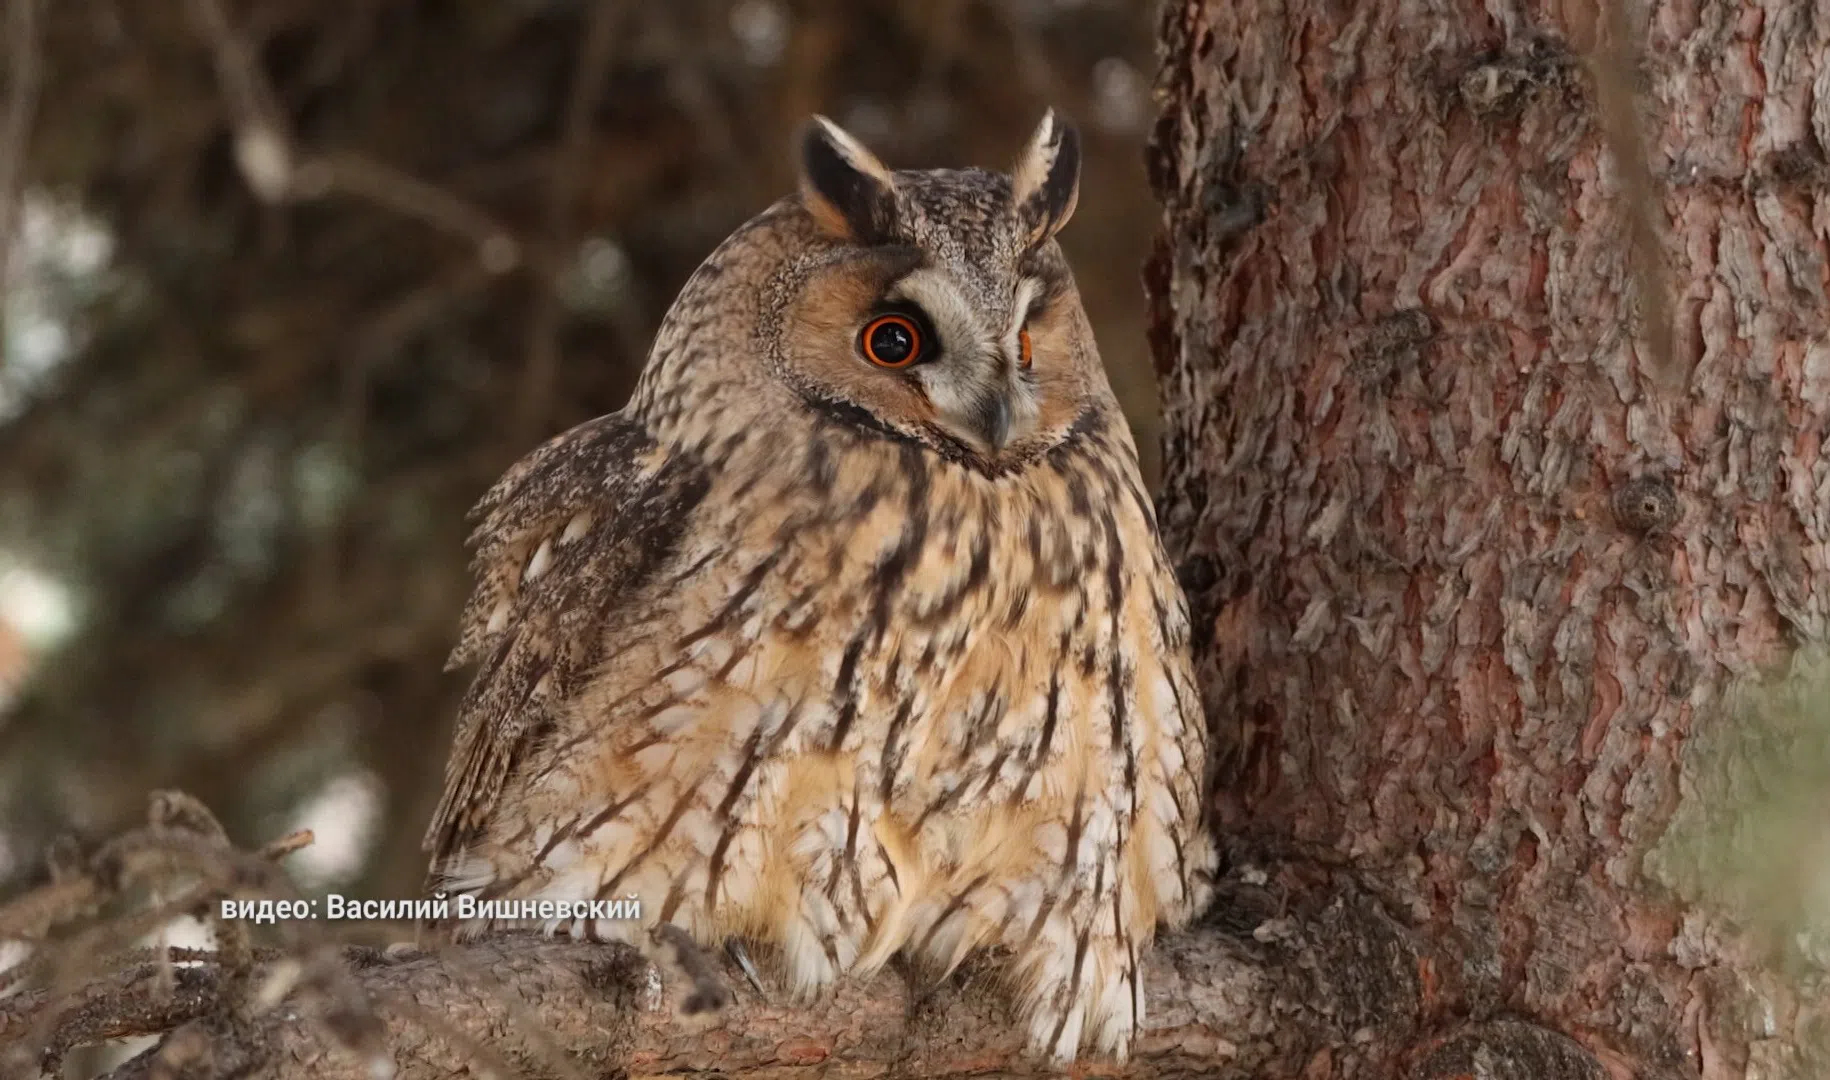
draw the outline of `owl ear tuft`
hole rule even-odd
[[[894,182],[891,173],[864,145],[826,117],[817,115],[804,127],[800,140],[800,189],[803,203],[822,228],[834,236],[860,244],[882,242],[894,232],[896,221]]]
[[[1077,204],[1081,159],[1080,142],[1077,128],[1050,109],[1045,115],[1012,171],[1012,199],[1019,220],[1029,232],[1028,245],[1033,247],[1044,242],[1061,229],[1071,217]]]

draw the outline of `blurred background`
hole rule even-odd
[[[0,899],[43,875],[41,849],[58,832],[99,839],[144,818],[147,792],[176,786],[206,801],[242,845],[313,826],[318,843],[287,863],[307,889],[381,898],[417,896],[425,865],[418,843],[441,783],[453,706],[469,675],[441,671],[467,589],[464,512],[508,464],[552,433],[621,405],[676,288],[720,239],[792,186],[791,133],[811,111],[829,113],[896,167],[1007,165],[1049,104],[1080,123],[1087,153],[1080,208],[1064,238],[1111,374],[1154,479],[1157,433],[1139,270],[1157,220],[1141,164],[1153,75],[1152,4],[1127,0],[0,0],[0,230],[5,362],[0,365]]]

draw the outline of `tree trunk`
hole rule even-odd
[[[1418,965],[1356,1039],[1287,1059],[1303,1076],[1818,1077],[1829,1075],[1821,975],[1795,943],[1765,949],[1701,897],[1711,873],[1662,840],[1679,810],[1738,792],[1696,756],[1745,722],[1722,706],[1740,682],[1825,641],[1830,593],[1830,345],[1826,341],[1826,241],[1830,228],[1830,16],[1791,0],[1659,1],[1616,24],[1592,0],[1338,4],[1312,0],[1193,0],[1165,5],[1163,103],[1150,164],[1167,223],[1149,274],[1166,411],[1164,525],[1207,640],[1200,670],[1220,748],[1219,811],[1237,859],[1299,908],[1345,870],[1383,903]],[[1644,264],[1632,259],[1635,223],[1656,221]],[[1610,78],[1639,100],[1608,121]]]

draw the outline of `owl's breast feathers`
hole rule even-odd
[[[1177,920],[1197,904],[1211,858],[1198,827],[1206,732],[1188,661],[1188,620],[1116,409],[1096,403],[1063,443],[1019,465],[985,469],[817,411],[792,434],[753,426],[682,446],[619,416],[592,422],[552,441],[516,467],[481,503],[476,538],[478,583],[452,663],[480,660],[429,843],[441,864],[467,850],[474,858],[447,879],[512,895],[659,890],[644,898],[696,930],[811,936],[809,971],[872,963],[916,937],[941,967],[1017,918],[1065,935],[1143,940],[1159,917]],[[825,886],[816,913],[772,931],[780,911],[803,910],[813,881]],[[1072,892],[1046,900],[1056,873]]]

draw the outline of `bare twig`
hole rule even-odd
[[[1629,240],[1631,275],[1638,299],[1653,379],[1669,387],[1680,387],[1689,379],[1675,348],[1670,287],[1658,221],[1665,203],[1650,167],[1647,145],[1640,123],[1635,87],[1639,65],[1639,49],[1624,0],[1605,0],[1606,44],[1599,44],[1587,60],[1595,86],[1599,119],[1622,183],[1622,200]]]
[[[288,196],[294,165],[291,132],[284,113],[251,48],[235,31],[218,0],[191,0],[190,7],[194,18],[211,45],[217,76],[236,131],[236,152],[239,165],[255,194],[267,202],[279,202]]]
[[[8,68],[7,91],[4,113],[0,118],[0,296],[9,296],[16,224],[20,216],[26,157],[42,79],[39,33],[38,0],[10,0],[6,24]]]
[[[128,945],[188,914],[216,916],[219,947],[212,959],[224,987],[245,988],[257,959],[242,922],[221,918],[215,901],[232,896],[296,896],[290,882],[270,862],[306,845],[310,833],[292,833],[253,856],[232,849],[219,822],[200,802],[179,792],[161,791],[151,797],[147,825],[118,836],[80,862],[61,852],[53,863],[53,881],[0,909],[0,938],[42,943],[57,926],[90,916],[110,902],[143,886],[151,886],[156,899],[148,906],[93,923],[68,940],[45,944],[9,973],[9,982],[44,981],[51,1001],[75,997],[78,1020],[97,1031],[121,1032],[137,1023],[146,1010],[127,1010],[128,1019],[96,1017],[82,984],[96,972],[124,965],[138,978],[147,977],[153,997],[168,997],[185,985],[165,949],[144,961],[145,952]],[[55,1063],[65,1050],[84,1041],[70,1037],[53,1014],[41,1014],[35,1024],[20,1023],[15,1041],[44,1047],[40,1062]],[[153,1015],[171,1017],[165,1009],[153,1009]]]
[[[295,190],[300,197],[320,197],[336,194],[351,196],[391,210],[472,243],[484,270],[500,275],[517,268],[524,260],[523,249],[511,231],[482,209],[443,188],[422,181],[394,167],[356,155],[331,153],[303,160],[297,168]]]
[[[552,167],[545,208],[545,243],[555,258],[572,246],[576,203],[590,145],[592,113],[601,96],[610,65],[612,46],[625,6],[620,0],[597,0],[591,7],[586,32],[580,46],[566,103],[560,145]],[[549,412],[560,359],[561,310],[558,303],[556,273],[539,276],[528,328],[526,367],[520,389],[512,431],[520,444],[533,441]]]
[[[395,167],[348,153],[301,154],[275,91],[246,40],[234,28],[218,0],[191,0],[193,15],[211,47],[220,84],[236,133],[236,162],[255,195],[271,203],[341,194],[370,202],[470,242],[483,269],[495,274],[510,272],[524,262],[524,252],[512,232],[480,208],[445,189],[416,178]]]
[[[266,845],[261,849],[260,856],[264,860],[275,861],[301,850],[315,842],[315,835],[310,829],[302,829],[288,834]]]

